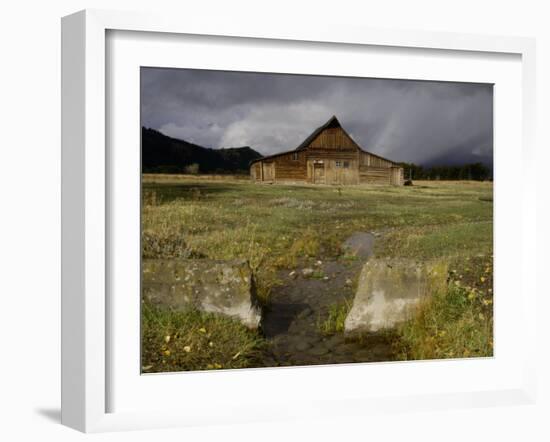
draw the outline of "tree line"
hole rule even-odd
[[[437,166],[425,167],[412,163],[399,163],[404,169],[404,176],[405,180],[474,180],[480,181],[493,180],[492,172],[490,168],[480,162],[461,165],[449,166]]]

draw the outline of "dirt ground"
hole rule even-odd
[[[359,339],[345,336],[343,332],[330,334],[322,332],[320,325],[327,317],[331,306],[353,301],[355,282],[364,264],[373,252],[375,237],[372,233],[358,232],[344,242],[344,247],[352,253],[353,259],[345,259],[325,261],[302,261],[296,270],[290,272],[286,270],[279,273],[282,284],[275,287],[270,297],[271,301],[265,312],[262,327],[264,334],[271,343],[271,351],[264,361],[266,365],[303,365],[366,362],[391,360],[392,344],[385,335],[377,335],[363,336]]]

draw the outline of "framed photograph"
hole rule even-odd
[[[63,18],[62,180],[62,422],[85,432],[341,415],[533,402],[535,393],[533,349],[536,306],[534,277],[524,258],[535,249],[533,183],[528,177],[534,150],[534,43],[531,39],[368,29],[270,26],[246,23],[213,23],[200,19],[184,25],[169,17],[102,11],[85,11]]]

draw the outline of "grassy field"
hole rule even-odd
[[[142,356],[143,364],[141,369],[145,372],[158,372],[186,370],[228,369],[241,368],[255,366],[265,347],[266,343],[258,333],[243,326],[237,320],[217,315],[192,310],[183,312],[178,312],[160,309],[144,303],[142,310]]]
[[[260,185],[238,178],[219,176],[214,178],[188,176],[144,175],[142,190],[142,240],[144,257],[206,257],[216,259],[246,258],[257,274],[258,296],[268,304],[270,291],[278,282],[276,274],[279,269],[294,269],[298,262],[310,259],[347,259],[342,254],[341,243],[354,232],[371,231],[380,233],[375,250],[377,256],[426,258],[444,257],[449,260],[451,269],[448,293],[439,294],[427,305],[422,306],[415,319],[398,330],[396,340],[396,359],[469,356],[484,356],[492,354],[492,279],[493,227],[492,182],[415,182],[413,186],[401,187],[355,186],[345,187],[294,185]],[[159,335],[149,341],[159,353],[164,337]],[[243,339],[243,346],[248,345],[248,339]]]

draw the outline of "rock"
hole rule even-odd
[[[421,301],[436,291],[445,290],[448,268],[447,262],[442,260],[421,263],[413,260],[397,259],[372,259],[363,266],[360,277],[353,305],[345,321],[345,332],[360,331],[374,332],[384,329],[392,328],[397,324],[408,319]]]
[[[313,275],[314,271],[313,269],[309,268],[305,268],[303,269],[302,270],[302,275],[305,277],[309,277]]]
[[[353,283],[351,279],[348,278],[347,280],[346,278],[345,285],[349,287],[352,286],[352,282]]]
[[[357,257],[363,259],[368,259],[373,253],[374,247],[375,237],[372,233],[360,232],[356,232],[345,241],[342,245],[343,248],[346,253]]]
[[[250,328],[257,328],[261,318],[261,312],[253,294],[252,274],[247,262],[243,260],[219,261],[204,259],[144,259],[142,263],[142,296],[151,303],[179,310],[194,308],[208,312],[217,313],[236,318]]]
[[[328,276],[324,276],[323,279],[324,281],[328,281],[329,279],[329,277]]]

